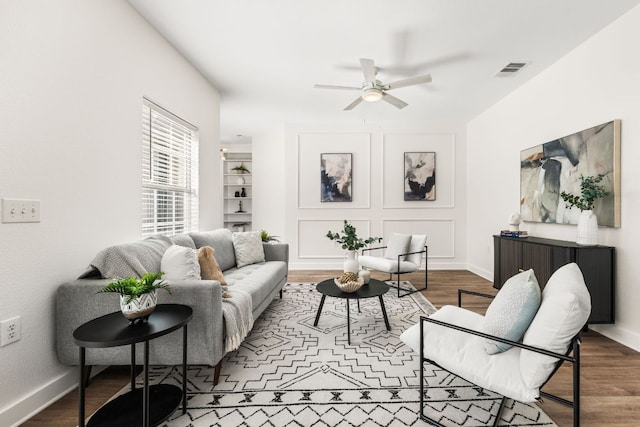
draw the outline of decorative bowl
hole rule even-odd
[[[350,281],[343,283],[339,282],[339,278],[334,278],[334,282],[336,285],[342,292],[351,293],[355,292],[363,286],[364,282],[362,278],[359,278],[355,281]]]

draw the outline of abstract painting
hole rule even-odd
[[[602,183],[609,194],[596,202],[594,212],[598,219],[598,224],[603,226],[620,227],[620,120],[615,120],[520,151],[520,214],[523,221],[568,224],[577,224],[580,212],[577,208],[568,209],[559,194],[564,191],[580,196],[580,176],[588,176],[605,175]]]
[[[352,153],[321,153],[321,202],[352,202]]]
[[[435,152],[404,152],[404,201],[432,201],[436,199],[435,162]]]

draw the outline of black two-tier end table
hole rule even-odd
[[[155,426],[166,420],[182,403],[183,413],[186,413],[186,371],[187,349],[187,325],[193,314],[192,307],[175,304],[158,305],[146,321],[132,323],[119,311],[94,319],[78,327],[73,334],[75,342],[80,348],[79,427],[85,427],[85,348],[105,348],[126,345],[131,345],[131,390],[105,404],[88,420],[87,427],[107,426]],[[183,328],[183,379],[182,390],[176,386],[168,384],[149,385],[149,341],[174,331]],[[144,385],[141,389],[135,387],[135,344],[144,342]]]
[[[374,297],[378,297],[379,299],[383,316],[387,330],[391,330],[384,303],[383,296],[389,290],[389,286],[384,282],[374,279],[370,279],[369,283],[364,285],[355,292],[350,293],[344,292],[335,284],[334,279],[330,279],[319,282],[315,289],[322,294],[320,303],[315,320],[314,326],[317,326],[326,297],[329,296],[344,299],[346,300],[348,342],[350,346],[350,320],[349,299],[357,299],[359,309],[359,300]]]

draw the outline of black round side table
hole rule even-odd
[[[356,291],[351,293],[344,292],[335,284],[334,279],[330,279],[319,282],[315,289],[322,294],[320,303],[313,326],[317,326],[326,297],[328,296],[345,299],[346,301],[348,342],[350,346],[350,320],[349,299],[357,299],[359,310],[359,300],[378,296],[383,316],[387,330],[391,330],[382,296],[389,290],[389,286],[384,282],[374,279],[370,279],[369,283],[363,286]]]
[[[158,425],[164,421],[182,404],[184,413],[186,413],[186,371],[187,349],[187,325],[193,314],[192,308],[186,305],[170,304],[163,304],[157,306],[146,322],[130,323],[121,312],[115,312],[95,319],[85,323],[76,329],[73,334],[75,343],[80,347],[79,426],[85,427],[85,348],[105,348],[126,345],[131,345],[131,391],[116,398],[102,406],[90,419],[86,425],[93,427],[107,425],[115,425],[130,426],[141,425],[145,427]],[[149,386],[149,341],[174,331],[183,327],[183,379],[182,390],[174,385],[162,384]],[[144,342],[144,385],[142,389],[135,387],[135,343]]]

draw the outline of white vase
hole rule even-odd
[[[577,231],[576,243],[580,245],[589,246],[593,246],[598,244],[598,228],[597,217],[592,210],[586,210],[581,212],[578,222]]]
[[[236,181],[238,185],[243,185],[245,184],[245,180],[244,177],[241,176],[237,178]]]
[[[146,293],[137,298],[133,299],[129,304],[125,303],[129,296],[125,295],[120,295],[120,305],[123,315],[128,319],[132,321],[139,318],[148,316],[154,311],[157,304],[157,293],[155,290],[152,292]]]
[[[359,263],[357,259],[357,251],[353,250],[354,251],[347,251],[345,256],[346,256],[343,266],[344,273],[350,272],[356,274],[357,274],[359,270]]]

